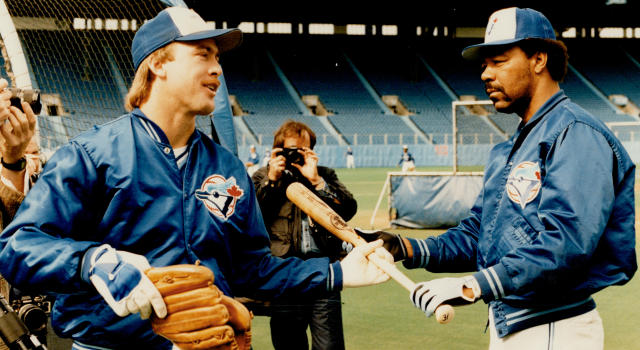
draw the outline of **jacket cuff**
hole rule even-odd
[[[406,268],[426,268],[430,261],[433,253],[437,252],[436,247],[432,240],[428,238],[423,240],[414,239],[405,237],[410,243],[413,253],[413,258],[408,258],[403,261],[403,266]]]
[[[86,251],[83,256],[80,266],[80,275],[82,280],[88,283],[91,283],[90,277],[90,273],[92,265],[92,258],[95,253],[98,249],[102,248],[102,246],[91,246]],[[105,246],[109,246],[106,244],[102,245]]]
[[[508,281],[508,275],[505,268],[502,264],[498,264],[491,267],[476,272],[473,276],[477,280],[481,290],[481,297],[486,302],[503,298],[505,295],[504,283],[501,281]]]
[[[327,291],[331,292],[336,291],[341,291],[343,288],[343,277],[342,270],[339,260],[329,265],[329,269],[327,279]]]

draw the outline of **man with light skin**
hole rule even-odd
[[[0,77],[0,136],[0,151],[2,167],[0,171],[0,229],[11,221],[30,186],[30,175],[40,171],[33,166],[38,163],[29,161],[26,154],[32,151],[33,146],[29,146],[35,143],[34,135],[35,131],[36,118],[28,103],[22,103],[22,110],[10,104],[11,92],[7,89],[8,83],[6,79]],[[0,294],[10,303],[10,286],[0,274]],[[0,340],[0,350],[9,348]]]
[[[346,255],[344,242],[314,222],[297,206],[287,198],[286,191],[291,182],[298,182],[316,194],[320,200],[333,209],[343,220],[349,220],[357,213],[357,202],[345,185],[341,182],[333,169],[318,165],[319,156],[313,149],[316,143],[316,136],[313,130],[303,122],[288,119],[275,131],[271,158],[268,165],[257,170],[252,176],[258,202],[271,239],[271,249],[274,256],[286,257],[293,256],[304,259],[327,257],[332,261],[337,261]],[[311,333],[311,349],[338,350],[345,350],[340,290],[319,297],[297,296],[275,300],[271,306],[270,320],[271,338],[275,349],[309,349],[307,331]]]
[[[28,160],[25,156],[30,145],[35,143],[34,135],[35,131],[36,118],[29,104],[25,102],[22,103],[22,111],[10,103],[11,92],[7,89],[9,83],[4,79],[0,79],[0,122],[0,134],[3,140],[0,146],[2,169],[1,173],[3,182],[13,188],[22,193],[26,193],[25,184],[28,188],[29,171],[26,170],[28,164]]]
[[[226,295],[252,297],[263,300],[289,295],[318,295],[347,287],[365,286],[386,281],[390,277],[365,259],[372,251],[388,261],[393,259],[377,242],[356,248],[341,262],[330,263],[326,258],[307,260],[277,258],[270,254],[269,239],[255,196],[254,188],[242,161],[195,128],[196,115],[209,115],[214,109],[214,99],[222,71],[219,54],[239,46],[242,36],[238,29],[211,29],[196,12],[182,7],[169,7],[139,28],[132,42],[132,58],[136,74],[126,99],[128,114],[80,134],[56,152],[46,164],[42,174],[23,202],[13,221],[0,235],[0,272],[12,285],[55,294],[56,299],[52,312],[52,326],[60,336],[73,338],[73,349],[172,349],[172,343],[153,332],[148,318],[153,314],[161,318],[166,316],[167,308],[159,292],[143,272],[150,267],[199,263],[214,271],[215,285]]]
[[[494,12],[488,22],[484,43],[464,48],[462,56],[482,66],[481,76],[487,94],[499,112],[516,114],[522,119],[514,135],[492,149],[485,171],[483,188],[467,218],[441,235],[421,240],[409,238],[385,241],[403,246],[403,265],[408,268],[424,268],[432,272],[473,272],[463,277],[440,278],[417,284],[410,299],[430,317],[441,304],[461,305],[470,304],[482,299],[489,305],[490,350],[508,349],[525,350],[559,349],[602,350],[604,345],[603,326],[592,295],[611,285],[620,285],[630,281],[637,268],[635,249],[634,196],[635,166],[622,145],[604,123],[571,101],[560,88],[559,83],[566,73],[568,58],[565,45],[556,39],[552,26],[544,15],[532,9],[508,8]]]

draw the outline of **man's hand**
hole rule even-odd
[[[408,245],[410,249],[410,244],[405,244],[405,242],[402,236],[382,231],[368,230],[357,228],[354,229],[357,234],[368,242],[371,242],[375,240],[380,239],[384,242],[383,247],[392,254],[395,261],[400,261],[405,259],[410,256],[407,252]]]
[[[4,137],[4,142],[1,146],[2,157],[5,163],[15,163],[23,157],[26,149],[35,132],[36,118],[29,104],[25,102],[21,103],[24,113],[17,108],[11,105],[10,99],[11,95],[11,91],[4,89],[9,85],[5,79],[0,79],[0,134]]]
[[[284,149],[280,148],[274,148],[271,152],[271,157],[269,161],[268,168],[268,180],[275,182],[281,178],[286,166],[286,158],[282,154],[278,154]]]
[[[122,317],[139,312],[142,319],[148,319],[153,310],[158,317],[163,318],[167,315],[167,308],[159,291],[143,272],[151,267],[144,256],[122,251],[118,251],[107,244],[104,245],[89,249],[83,259],[81,271],[82,279],[93,284],[100,294],[117,315]]]
[[[410,297],[415,306],[422,310],[428,317],[432,316],[438,306],[442,304],[449,304],[454,306],[474,303],[480,296],[481,292],[477,281],[472,275],[460,278],[446,278],[436,279],[426,282],[418,283],[410,295]]]
[[[393,257],[386,250],[382,249],[382,241],[378,240],[370,243],[361,245],[353,249],[340,263],[343,274],[343,287],[359,287],[377,284],[387,281],[390,277],[366,258],[370,254],[375,254],[388,262],[393,263]]]
[[[308,179],[312,186],[316,187],[325,181],[319,176],[317,168],[318,161],[318,157],[316,153],[312,150],[308,148],[303,148],[298,150],[298,152],[303,155],[305,162],[303,165],[292,163],[294,164],[290,164],[295,167],[300,171],[301,175]]]
[[[11,97],[11,92],[7,89],[8,83],[6,79],[0,78],[0,122],[6,121],[11,113],[10,109],[11,105],[10,99]]]

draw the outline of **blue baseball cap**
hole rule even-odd
[[[224,29],[214,29],[208,24],[193,10],[183,7],[170,7],[163,10],[152,19],[143,24],[138,30],[135,35],[132,42],[131,52],[135,71],[145,58],[155,51],[175,41],[182,41],[186,42],[212,38],[215,39],[217,45],[220,53],[230,50],[240,45],[242,41],[242,33],[238,28]]]
[[[512,44],[525,39],[535,38],[542,39],[556,39],[554,30],[548,19],[541,13],[533,9],[512,7],[510,8],[502,9],[495,12],[490,16],[485,33],[484,43],[474,45],[466,47],[462,52],[463,59],[472,60],[482,59],[481,52],[484,48]]]

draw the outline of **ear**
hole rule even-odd
[[[545,52],[538,52],[533,55],[534,61],[534,71],[537,75],[538,74],[542,73],[546,68],[548,56],[549,55]]]
[[[159,60],[157,56],[151,56],[149,60],[147,62],[149,70],[156,76],[161,77],[162,77],[166,76],[166,72],[164,66],[164,65],[166,61],[163,61]]]

